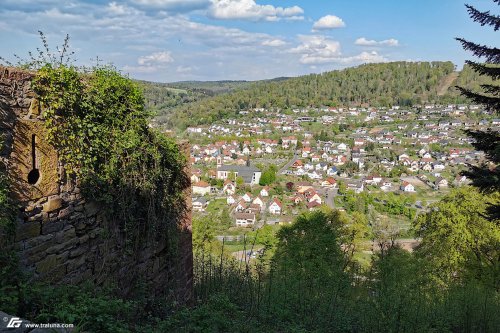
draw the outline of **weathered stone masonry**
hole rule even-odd
[[[169,244],[168,236],[152,242],[146,238],[140,252],[127,255],[117,226],[106,220],[98,204],[82,197],[76,181],[67,178],[58,160],[57,153],[51,145],[45,141],[46,133],[39,106],[30,87],[33,73],[0,66],[0,132],[3,145],[0,150],[0,158],[5,162],[10,180],[13,187],[12,195],[21,208],[19,213],[14,246],[19,251],[22,267],[32,275],[33,279],[58,284],[63,283],[78,284],[88,280],[98,284],[113,283],[127,294],[137,281],[146,282],[152,286],[154,293],[173,292],[179,302],[188,301],[192,295],[192,263],[190,186],[186,186],[185,193],[187,212],[172,223],[177,225],[176,243]],[[185,144],[182,149],[190,150]],[[176,244],[173,252],[171,244]]]

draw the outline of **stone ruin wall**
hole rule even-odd
[[[190,185],[184,190],[188,212],[176,221],[178,233],[175,255],[170,253],[166,238],[154,243],[145,240],[141,251],[131,256],[126,255],[118,228],[107,222],[98,204],[83,197],[75,181],[67,179],[53,147],[45,141],[46,130],[40,116],[40,108],[30,87],[33,74],[22,70],[0,66],[0,139],[3,144],[0,148],[0,159],[5,163],[12,188],[12,196],[20,206],[16,227],[14,246],[19,254],[21,267],[35,280],[58,284],[78,284],[88,281],[98,284],[113,283],[127,294],[135,283],[139,281],[150,283],[155,293],[174,290],[177,300],[182,303],[191,299],[193,266],[192,262]],[[182,148],[189,153],[189,146],[183,143]],[[31,172],[34,168],[38,170],[38,179],[36,173]]]

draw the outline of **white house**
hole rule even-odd
[[[209,203],[205,198],[201,197],[200,198],[196,198],[192,200],[192,205],[193,211],[197,211],[204,212]]]
[[[238,202],[237,206],[235,207],[235,211],[238,212],[242,212],[246,210],[247,208],[247,203],[245,201],[241,200],[242,201]]]
[[[439,189],[448,187],[448,181],[446,179],[442,178],[437,178],[435,181],[435,187]]]
[[[309,163],[307,163],[304,165],[304,169],[307,170],[314,170],[314,165]]]
[[[252,201],[252,197],[250,193],[246,193],[240,198],[246,202],[250,202]]]
[[[229,180],[226,180],[224,183],[223,192],[229,195],[231,195],[235,194],[236,190],[236,187],[233,181]]]
[[[236,221],[235,221],[237,226],[244,227],[250,226],[254,225],[256,221],[256,217],[254,213],[236,213],[234,216]]]
[[[229,195],[226,200],[227,204],[230,205],[234,204],[236,201],[236,199],[231,195]]]
[[[264,202],[258,195],[252,202],[252,204],[258,205],[261,209],[264,207]]]
[[[337,147],[338,150],[345,151],[347,150],[347,145],[344,143],[340,143]]]
[[[331,187],[335,188],[337,187],[337,183],[335,179],[332,177],[328,177],[327,179],[321,182],[321,186],[327,187]]]
[[[401,190],[405,192],[415,192],[415,190],[414,186],[410,183],[406,181],[404,181],[400,187]]]
[[[445,165],[440,163],[437,163],[433,165],[433,169],[436,171],[441,171],[445,169]]]
[[[269,208],[268,209],[271,214],[276,215],[280,215],[282,212],[282,204],[279,199],[275,198],[269,206]]]
[[[266,186],[262,188],[260,192],[260,196],[264,197],[268,197],[269,195],[269,188],[270,187]]]
[[[389,181],[383,181],[380,188],[385,192],[386,191],[388,191],[392,189],[392,183]]]
[[[364,184],[361,180],[361,182],[350,182],[347,184],[347,188],[354,191],[357,195],[358,194],[364,191]]]
[[[204,181],[200,181],[192,185],[192,193],[195,194],[202,195],[206,195],[210,193],[210,184]]]

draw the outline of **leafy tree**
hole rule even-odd
[[[276,166],[272,165],[271,165],[263,172],[260,178],[259,183],[262,186],[270,185],[276,181]]]
[[[224,207],[222,211],[220,216],[220,220],[221,226],[222,226],[226,229],[232,226],[233,225],[233,221],[230,215],[229,209],[226,207]]]
[[[368,144],[367,142],[365,149],[367,152],[371,152],[375,150],[375,144],[373,142],[369,142]]]
[[[425,272],[425,263],[408,252],[397,247],[392,247],[386,252],[381,252],[375,258],[371,272],[370,290],[376,295],[368,301],[374,303],[365,314],[369,322],[369,330],[375,332],[431,332],[433,327],[438,331],[444,331],[436,327],[432,320],[432,300],[431,295],[436,295],[437,290],[430,282],[429,276]]]
[[[500,114],[500,85],[497,84],[500,77],[500,49],[479,44],[460,38],[456,38],[462,45],[465,50],[470,51],[475,56],[485,59],[483,64],[467,60],[467,64],[476,72],[484,76],[490,77],[493,82],[479,86],[481,91],[468,89],[464,87],[457,87],[463,96],[476,103],[485,105],[487,109]],[[500,191],[500,135],[498,131],[489,130],[484,131],[466,130],[467,134],[475,140],[473,144],[476,149],[484,151],[488,160],[483,166],[471,166],[469,171],[465,171],[464,174],[472,179],[475,186],[488,193]],[[500,26],[500,16],[494,15],[489,12],[482,12],[470,5],[466,5],[467,10],[471,18],[482,25],[488,25],[493,27],[494,31],[498,31]],[[489,208],[489,212],[492,219],[500,219],[500,205],[494,205]],[[499,0],[494,0],[499,6],[500,4]]]
[[[500,228],[496,225],[489,222],[485,217],[485,213],[489,204],[498,204],[500,198],[498,194],[491,196],[482,195],[475,187],[464,187],[454,190],[442,200],[432,205],[430,210],[427,214],[419,216],[413,225],[417,236],[423,239],[417,253],[432,263],[436,277],[443,283],[448,283],[452,280],[473,276],[481,279],[486,283],[495,285],[498,290],[500,278]]]
[[[329,304],[335,306],[341,304],[341,295],[347,290],[349,283],[348,275],[343,271],[347,264],[340,246],[340,226],[345,224],[338,220],[343,218],[338,211],[327,214],[321,211],[316,211],[311,213],[299,216],[292,225],[281,228],[277,233],[278,243],[275,252],[272,275],[278,277],[274,287],[275,297],[279,297],[280,306],[285,306],[293,313],[315,313],[314,318],[331,318],[334,314],[330,313]],[[304,321],[310,320],[304,317]]]

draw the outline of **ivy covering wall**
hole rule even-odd
[[[68,176],[75,178],[81,187],[85,197],[91,198],[103,204],[107,209],[108,217],[118,222],[126,237],[127,243],[133,249],[150,238],[168,229],[172,221],[184,210],[183,190],[190,180],[183,172],[186,160],[175,141],[148,127],[150,116],[144,109],[144,97],[138,85],[109,66],[93,68],[89,70],[79,70],[74,67],[65,65],[55,66],[48,64],[39,69],[33,83],[33,88],[42,107],[42,113],[48,132],[48,140],[56,148]]]

